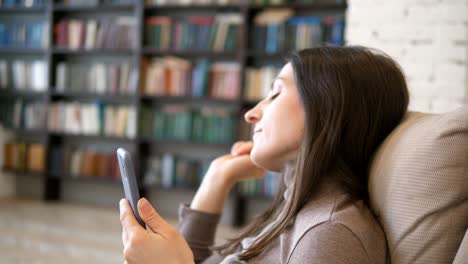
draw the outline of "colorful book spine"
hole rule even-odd
[[[135,18],[122,16],[122,17],[97,20],[91,19],[86,20],[82,19],[72,19],[66,18],[59,21],[55,24],[54,29],[55,45],[60,48],[73,49],[71,50],[82,49],[131,49],[137,47],[135,24]]]
[[[0,22],[0,47],[23,48],[47,48],[47,24],[43,22]]]
[[[145,46],[160,50],[198,50],[219,52],[226,51],[232,51],[238,48],[239,42],[238,38],[239,28],[242,22],[242,17],[238,14],[226,14],[222,16],[191,16],[187,18],[162,16],[154,16],[148,17],[145,21]]]
[[[165,57],[163,58],[154,58],[151,60],[143,60],[142,67],[144,84],[141,90],[144,95],[153,96],[177,96],[188,97],[186,96],[217,98],[231,100],[239,99],[240,93],[240,64],[231,62],[221,62],[211,63],[205,59],[198,60],[193,65],[191,61],[174,57]]]
[[[74,134],[87,135],[99,135],[117,137],[134,138],[136,135],[136,111],[133,106],[117,105],[105,105],[101,103],[81,103],[55,102],[49,105],[48,120],[48,128],[50,131]]]

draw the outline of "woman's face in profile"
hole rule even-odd
[[[293,69],[289,62],[282,69],[273,83],[268,97],[259,102],[256,106],[245,114],[246,121],[254,125],[254,133],[253,138],[254,146],[251,152],[252,161],[257,165],[268,170],[277,171],[281,170],[284,163],[295,158],[304,137],[304,129],[305,115],[294,78]]]

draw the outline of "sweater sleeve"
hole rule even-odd
[[[186,204],[181,204],[179,208],[179,221],[178,228],[180,232],[186,240],[194,255],[195,261],[196,263],[200,263],[213,254],[209,247],[213,245],[216,231],[220,219],[220,215],[216,214],[207,213],[190,209]]]
[[[305,233],[296,244],[290,256],[288,263],[291,264],[307,263],[336,264],[369,264],[371,263],[367,254],[361,242],[350,229],[340,223],[326,222],[312,228]]]

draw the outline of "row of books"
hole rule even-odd
[[[181,105],[166,105],[155,111],[150,108],[142,108],[140,115],[140,130],[141,136],[163,140],[186,141],[219,144],[228,144],[233,142],[235,129],[235,114],[226,109],[205,107],[200,109],[190,109],[189,107]]]
[[[243,0],[145,0],[145,5],[197,5],[217,4],[221,5],[232,4],[237,4],[241,2]]]
[[[105,4],[133,4],[134,2],[134,0],[62,0],[61,3],[61,4],[69,6],[96,6],[100,4],[100,3]]]
[[[48,126],[49,130],[55,132],[60,132],[83,135],[99,135],[117,137],[135,138],[136,133],[136,112],[135,107],[129,106],[123,106],[105,105],[101,103],[84,103],[62,102],[54,102],[49,105]]]
[[[57,47],[70,49],[74,50],[79,49],[84,49],[88,50],[93,49],[129,49],[136,48],[137,44],[137,37],[135,27],[135,18],[122,16],[117,18],[103,18],[99,20],[91,19],[72,19],[66,18],[59,21],[54,27],[55,43]]]
[[[56,90],[59,92],[68,92],[106,94],[116,95],[135,94],[138,80],[138,72],[128,63],[81,63],[61,62],[57,64],[56,75]]]
[[[273,83],[281,68],[277,65],[267,65],[269,66],[257,67],[247,67],[246,70],[244,94],[244,98],[248,100],[254,101],[263,99],[268,95],[271,90],[271,86]]]
[[[82,177],[97,178],[119,180],[120,178],[120,173],[116,156],[115,157],[115,152],[112,152],[92,146],[80,147],[72,147],[52,146],[51,151],[50,166],[51,174],[57,177],[66,177],[77,178]]]
[[[267,171],[262,179],[251,179],[239,182],[239,186],[238,190],[239,190],[241,194],[249,196],[257,196],[255,195],[262,196],[271,197],[275,196],[279,188],[279,184],[282,179],[281,175],[278,173]]]
[[[26,130],[41,130],[45,128],[47,115],[47,110],[46,106],[44,102],[32,101],[26,101],[19,99],[12,101],[0,101],[0,122],[4,127],[11,128],[21,129]]]
[[[214,16],[197,16],[181,17],[159,16],[152,16],[145,19],[145,42],[147,46],[162,50],[207,50],[217,52],[235,50],[239,46],[239,27],[242,23],[242,16],[239,14],[226,14]]]
[[[200,184],[207,170],[211,160],[197,160],[168,153],[150,156],[146,161],[146,167],[143,179],[143,184],[146,186],[157,186],[165,188],[172,188],[176,187],[185,188],[195,188]]]
[[[31,91],[40,92],[47,90],[47,75],[47,65],[45,61],[38,60],[34,61],[28,61],[16,60],[12,61],[0,60],[0,89],[11,89],[23,91],[27,90]]]
[[[3,169],[23,172],[44,172],[45,168],[45,148],[43,144],[26,142],[18,141],[9,141],[4,144],[4,149],[3,158],[4,156]]]
[[[240,92],[240,65],[237,63],[223,62],[211,63],[205,59],[199,60],[193,65],[189,60],[173,57],[166,57],[162,58],[155,58],[151,60],[144,60],[142,66],[144,85],[141,92],[146,95],[159,96],[165,95],[172,96],[186,96],[205,97],[229,99],[238,99]]]
[[[119,180],[120,178],[120,171],[115,153],[108,152],[97,149],[87,148],[65,148],[63,151],[64,158],[63,163],[63,175],[65,175],[73,178],[82,177],[92,177]]]
[[[320,45],[343,45],[344,23],[343,17],[339,16],[329,16],[323,17],[305,16],[295,17],[293,9],[268,9],[258,14],[254,20],[254,26],[251,46],[256,50],[271,53],[279,52],[289,50],[298,50],[312,47]]]
[[[47,47],[48,42],[47,29],[47,24],[40,22],[18,22],[0,22],[0,47],[23,48],[43,48]]]
[[[45,6],[47,2],[47,0],[0,0],[0,6],[3,7],[11,8],[12,7],[38,7]]]

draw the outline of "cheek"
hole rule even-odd
[[[276,121],[274,122],[265,122],[265,129],[255,138],[254,147],[251,153],[251,157],[255,164],[260,166],[269,170],[276,170],[278,166],[287,161],[295,158],[298,150],[303,140],[304,130],[303,118],[296,112],[296,116],[291,116],[284,112],[280,113],[282,114],[274,115],[276,119],[267,121]],[[270,124],[267,127],[266,124]]]

